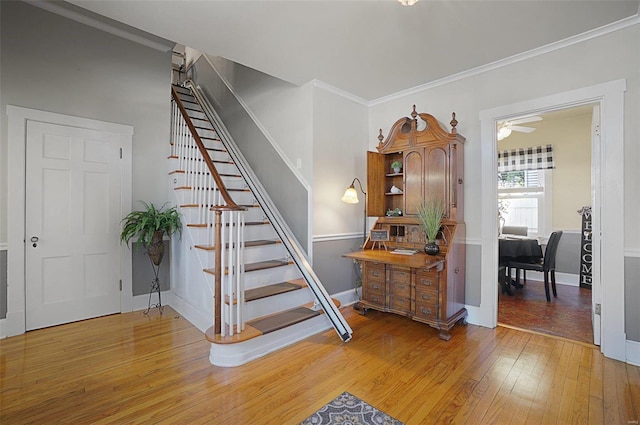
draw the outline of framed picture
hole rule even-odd
[[[389,234],[388,230],[371,230],[370,233],[370,240],[373,242],[384,242],[389,241]]]

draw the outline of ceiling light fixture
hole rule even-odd
[[[411,6],[418,2],[420,0],[398,0],[402,5],[407,6]]]
[[[507,125],[503,125],[501,126],[500,126],[497,133],[497,137],[498,141],[502,140],[509,136],[511,136],[510,135],[512,131]]]

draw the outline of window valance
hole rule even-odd
[[[552,145],[550,145],[506,150],[498,152],[498,172],[505,172],[529,170],[550,169],[555,167],[553,159],[553,152]]]

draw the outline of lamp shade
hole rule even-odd
[[[347,188],[342,198],[341,199],[343,202],[352,204],[359,203],[357,192],[353,184],[348,188]]]

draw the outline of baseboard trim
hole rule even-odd
[[[640,366],[640,342],[628,340],[626,342],[626,362],[631,365]]]

